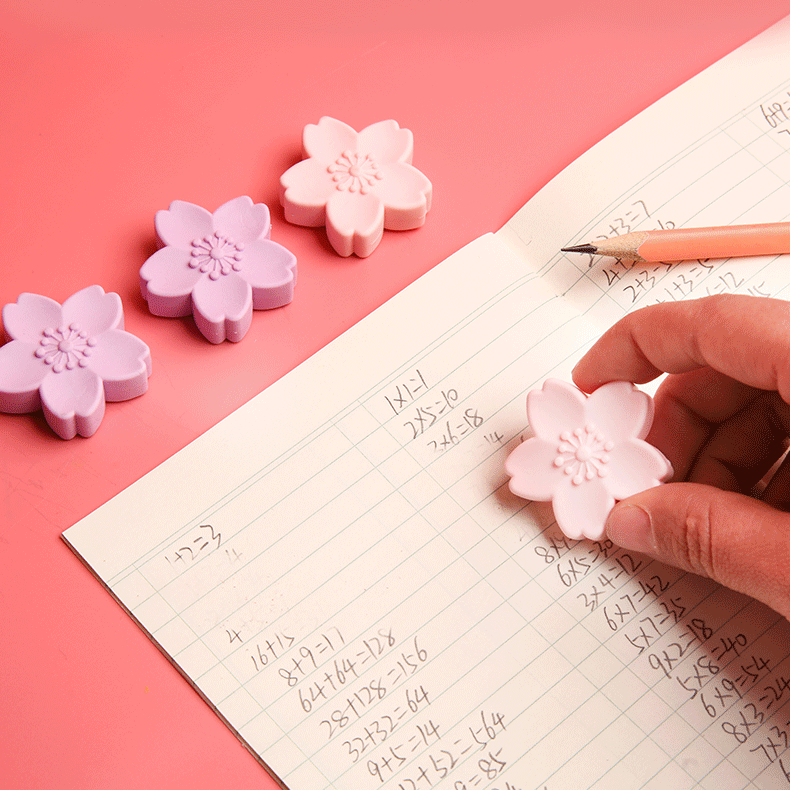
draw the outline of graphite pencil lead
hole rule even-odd
[[[596,254],[598,249],[595,245],[589,244],[581,244],[560,249],[563,252],[586,253],[592,254]]]

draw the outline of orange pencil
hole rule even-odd
[[[591,243],[562,248],[562,252],[575,252],[610,256],[645,262],[672,261],[790,253],[790,222],[695,228],[683,228],[668,230],[638,231]]]

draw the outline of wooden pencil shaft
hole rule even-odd
[[[769,223],[732,226],[643,231],[626,234],[594,243],[598,254],[651,262],[736,257],[790,253],[790,223]]]

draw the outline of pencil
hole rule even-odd
[[[756,224],[632,232],[595,242],[562,248],[563,252],[589,253],[646,262],[671,261],[736,257],[790,253],[790,222],[780,223]]]

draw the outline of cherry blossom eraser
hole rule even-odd
[[[286,305],[292,300],[296,276],[296,258],[289,250],[270,239],[271,225],[268,207],[262,203],[254,203],[248,196],[241,196],[222,205],[212,214],[202,207],[183,201],[172,201],[168,210],[159,210],[155,216],[155,228],[160,249],[147,259],[139,271],[141,292],[152,314],[167,317],[182,317],[191,314],[202,334],[212,343],[220,343],[226,339],[235,342],[243,338],[252,322],[252,310],[271,309]]]
[[[652,423],[654,408],[652,398],[628,382],[611,382],[600,387],[588,396],[571,384],[555,379],[547,379],[541,390],[533,390],[527,394],[527,416],[534,435],[519,445],[507,458],[505,468],[510,478],[509,487],[514,494],[527,499],[552,502],[556,522],[565,535],[573,539],[599,540],[604,536],[606,519],[615,502],[660,484],[670,478],[673,472],[671,465],[661,452],[644,440]]]
[[[411,165],[413,150],[413,134],[393,120],[382,121],[368,126],[358,133],[348,125],[329,117],[322,117],[317,124],[308,124],[303,131],[303,160],[289,168],[280,178],[280,201],[284,208],[286,221],[305,226],[325,226],[330,243],[339,255],[365,257],[371,254],[380,242],[384,230],[406,230],[422,226],[431,203],[432,185],[425,175]]]
[[[123,311],[120,297],[115,293],[105,293],[99,285],[93,285],[77,292],[60,304],[45,296],[23,292],[15,302],[4,305],[2,315],[5,331],[10,341],[0,348],[0,411],[8,413],[28,413],[42,408],[48,425],[63,439],[71,439],[77,434],[90,437],[98,428],[105,412],[105,401],[121,401],[136,397],[146,392],[151,369],[149,346],[123,329]]]

